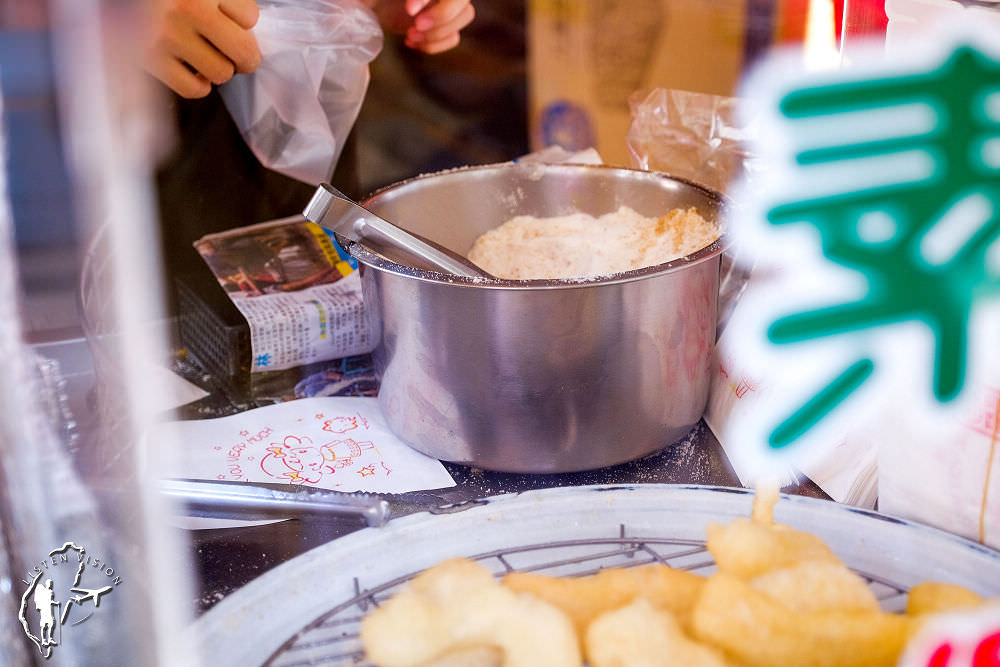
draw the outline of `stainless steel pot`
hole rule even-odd
[[[701,417],[707,401],[711,360],[716,334],[721,255],[725,244],[722,239],[691,256],[655,267],[582,281],[478,281],[404,267],[357,244],[349,250],[360,261],[364,298],[382,331],[374,356],[381,383],[379,402],[392,430],[416,449],[437,458],[499,471],[545,473],[592,469],[631,460],[659,450],[686,435]],[[396,224],[464,255],[479,235],[518,214],[548,217],[581,211],[599,216],[626,204],[645,216],[661,216],[672,208],[694,206],[705,216],[719,216],[721,196],[694,184],[660,174],[611,167],[504,163],[425,175],[378,190],[363,205]]]

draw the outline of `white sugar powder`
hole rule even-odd
[[[694,208],[673,210],[659,218],[646,217],[627,207],[620,207],[617,211],[597,217],[582,213],[546,218],[519,215],[478,237],[468,255],[470,260],[497,277],[512,279],[568,279],[607,275],[657,265],[692,253],[710,244],[720,236],[717,224],[705,220]]]

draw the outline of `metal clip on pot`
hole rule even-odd
[[[493,278],[490,275],[462,256],[426,239],[413,234],[374,214],[350,199],[329,184],[321,183],[302,214],[309,220],[352,242],[371,248],[407,265],[470,278]]]

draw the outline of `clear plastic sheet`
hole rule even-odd
[[[293,178],[312,184],[329,179],[360,109],[369,83],[369,64],[382,49],[382,31],[372,11],[356,0],[263,0],[260,4],[260,18],[254,30],[263,59],[255,73],[238,75],[219,88],[224,101],[246,142],[263,165]]]
[[[737,114],[738,98],[678,90],[658,88],[652,90],[635,92],[629,99],[632,121],[626,138],[633,164],[638,168],[669,173],[674,176],[688,179],[723,193],[736,178],[751,176],[756,165],[745,145],[754,130],[753,124],[745,121]]]
[[[154,416],[144,397],[159,392],[158,383],[144,372],[150,359],[168,349],[157,328],[162,321],[151,164],[164,136],[147,80],[135,65],[135,42],[125,37],[141,35],[139,5],[93,0],[51,0],[44,29],[50,38],[53,99],[47,110],[58,125],[60,154],[69,177],[64,185],[51,178],[43,184],[58,213],[74,221],[73,240],[85,245],[98,228],[107,229],[108,246],[96,255],[89,313],[89,340],[46,345],[27,338],[21,305],[19,258],[13,251],[12,222],[26,223],[12,212],[9,173],[23,167],[25,155],[13,156],[0,177],[0,352],[6,361],[0,399],[0,589],[5,591],[0,630],[4,642],[0,664],[103,665],[194,664],[193,653],[175,640],[188,615],[190,594],[185,552],[165,528],[164,509],[147,473],[137,435]],[[90,367],[86,391],[70,390],[70,366]],[[48,356],[60,348],[72,348],[72,355]],[[6,156],[10,136],[0,136]]]

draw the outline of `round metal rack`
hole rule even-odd
[[[542,489],[486,498],[480,501],[403,516],[382,527],[363,529],[322,545],[279,565],[219,602],[201,617],[192,629],[208,664],[218,661],[279,667],[366,664],[358,633],[363,615],[389,598],[418,573],[448,558],[465,557],[480,561],[497,577],[517,570],[557,576],[585,576],[605,568],[660,563],[701,574],[711,574],[716,566],[705,546],[707,525],[749,516],[754,494],[747,489],[663,484],[624,484]],[[814,498],[783,495],[775,510],[775,521],[818,535],[846,565],[865,579],[886,611],[902,611],[909,588],[921,581],[946,581],[972,588],[984,595],[1000,595],[1000,552],[947,533],[894,517]]]
[[[625,525],[620,525],[619,536],[578,540],[571,540],[529,545],[483,553],[470,557],[498,573],[531,572],[555,576],[587,576],[609,567],[632,567],[657,563],[707,576],[715,571],[715,564],[703,541],[650,537],[628,537]],[[360,622],[365,613],[393,595],[413,577],[415,572],[364,590],[355,577],[356,596],[334,607],[326,614],[305,626],[299,634],[285,642],[265,663],[270,667],[299,667],[307,665],[366,665],[359,635]],[[885,609],[899,611],[905,602],[906,588],[874,575],[858,573],[868,581]]]

